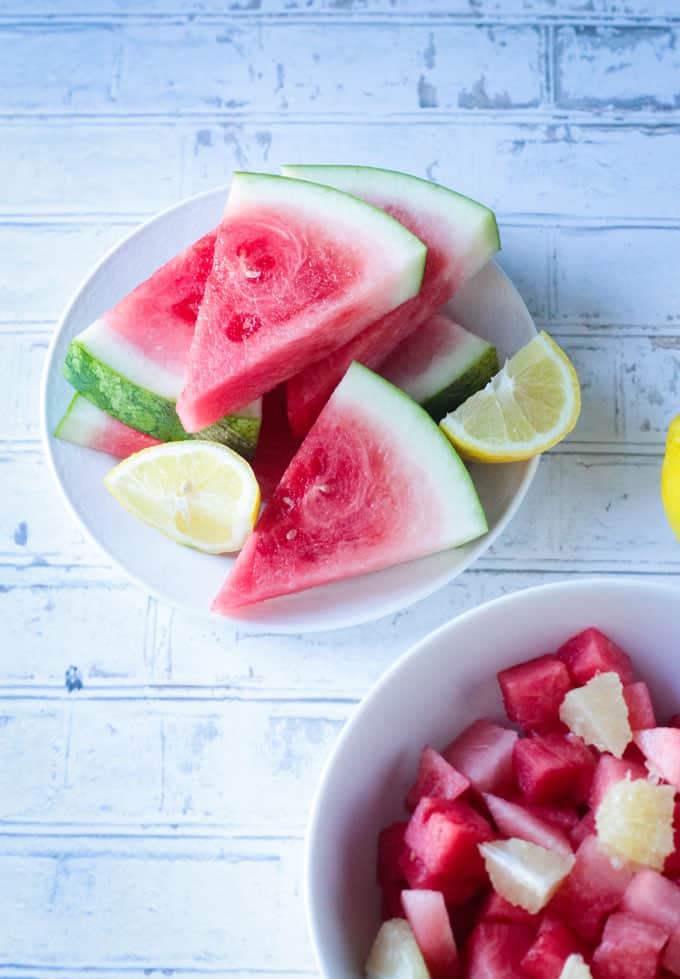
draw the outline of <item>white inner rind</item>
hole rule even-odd
[[[76,395],[58,427],[59,438],[80,443],[87,443],[103,430],[109,420],[109,416],[81,395]]]

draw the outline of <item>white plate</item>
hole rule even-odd
[[[473,466],[473,477],[488,516],[490,531],[484,538],[467,546],[362,577],[324,586],[249,608],[225,620],[208,610],[234,559],[204,555],[178,546],[128,515],[102,487],[102,479],[112,464],[110,456],[52,438],[52,434],[73,393],[61,374],[61,366],[71,339],[167,260],[219,223],[228,190],[224,187],[193,198],[170,209],[145,224],[110,251],[80,286],[64,313],[49,348],[42,386],[41,420],[44,443],[52,472],[64,499],[80,524],[113,560],[141,586],[161,598],[186,609],[241,628],[293,633],[341,628],[366,622],[395,612],[433,593],[471,565],[492,543],[511,518],[523,498],[537,469],[537,460],[503,466]],[[461,290],[449,307],[464,326],[495,343],[501,359],[513,353],[536,333],[526,306],[510,281],[492,262]]]
[[[476,718],[485,717],[503,722],[505,715],[495,673],[508,666],[553,651],[584,627],[596,626],[631,654],[638,675],[649,684],[660,723],[680,708],[680,674],[677,651],[680,645],[680,590],[674,586],[605,577],[598,579],[578,579],[520,591],[468,611],[420,641],[388,670],[353,714],[334,747],[319,784],[309,823],[306,851],[306,895],[309,929],[323,979],[364,979],[363,963],[379,926],[380,897],[375,877],[377,834],[382,827],[406,817],[402,802],[414,778],[420,753],[426,743],[440,750]]]

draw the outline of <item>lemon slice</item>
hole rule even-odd
[[[242,457],[227,447],[218,443],[190,440],[153,446],[130,456],[110,471],[104,479],[105,486],[120,504],[134,516],[159,530],[178,543],[209,553],[222,553],[240,550],[253,527],[259,510],[260,490],[252,469]]]
[[[662,500],[668,521],[677,538],[680,539],[680,414],[671,423],[668,430],[665,453],[662,470],[661,488]]]
[[[515,354],[481,391],[477,392],[439,423],[443,431],[464,458],[487,462],[508,462],[530,458],[546,450],[561,440],[574,428],[580,412],[580,391],[578,379],[571,361],[547,333],[543,331]]]

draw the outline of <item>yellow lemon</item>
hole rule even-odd
[[[668,430],[665,454],[662,470],[661,487],[662,499],[667,518],[677,538],[680,539],[680,414],[671,423]]]

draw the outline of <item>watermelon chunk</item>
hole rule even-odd
[[[293,436],[288,423],[285,399],[285,386],[280,386],[264,396],[262,400],[262,423],[254,458],[251,464],[257,478],[263,502],[268,501],[299,447],[299,443]]]
[[[568,670],[563,662],[553,655],[545,655],[509,668],[500,672],[498,678],[508,718],[526,730],[544,731],[560,727],[559,710],[565,695],[572,686]]]
[[[376,570],[462,544],[482,534],[488,529],[482,508],[467,470],[428,415],[397,389],[357,363],[350,370],[291,463],[212,607],[223,614],[232,608]]]
[[[596,833],[596,828],[595,813],[589,810],[570,831],[570,837],[573,845],[577,847],[582,843],[585,838]]]
[[[441,306],[449,300],[459,286],[481,268],[500,246],[496,221],[492,212],[476,202],[430,182],[401,173],[365,167],[325,166],[290,166],[284,168],[283,173],[334,187],[363,199],[393,215],[427,245],[428,252],[422,286],[418,296],[391,313],[377,320],[344,346],[322,360],[309,366],[288,383],[288,409],[292,430],[301,437],[309,428],[352,362],[356,361],[376,370],[407,336],[415,331]]]
[[[213,262],[216,231],[211,231],[164,265],[74,339],[68,349],[63,369],[64,375],[72,386],[100,409],[128,426],[162,441],[177,441],[190,437],[177,416],[176,403],[182,388],[198,311]],[[260,427],[261,404],[258,400],[244,407],[238,404],[228,417],[219,417],[200,437],[222,441],[249,458],[253,455]]]
[[[428,888],[445,891],[447,903],[460,904],[470,898],[487,881],[484,862],[478,850],[478,844],[492,839],[494,834],[487,821],[465,802],[426,798],[421,799],[409,822],[405,836],[406,845],[424,865],[429,873],[446,880],[445,888],[440,886]]]
[[[636,732],[634,736],[635,743],[642,752],[646,760],[648,768],[680,791],[680,729],[674,728],[654,728]]]
[[[123,458],[150,446],[160,444],[158,440],[129,427],[106,413],[79,394],[75,394],[66,412],[54,432],[55,436],[63,440],[105,452],[118,458]]]
[[[492,889],[483,903],[479,916],[480,921],[494,921],[525,924],[535,927],[539,920],[539,916],[532,914],[520,906],[512,904]]]
[[[401,895],[403,907],[407,918],[422,954],[432,979],[456,979],[459,975],[459,957],[443,895],[437,891],[415,890],[404,890]]]
[[[421,325],[395,349],[379,369],[380,374],[419,403],[435,421],[439,421],[484,386],[499,369],[497,352],[493,345],[467,330],[443,313],[437,312]]]
[[[669,719],[666,726],[676,728],[680,728],[680,714],[673,714]]]
[[[568,832],[574,829],[580,819],[578,811],[575,806],[567,805],[534,805],[525,807],[539,818],[556,826]]]
[[[656,871],[646,868],[637,872],[628,885],[621,901],[620,908],[644,920],[652,922],[669,934],[680,932],[680,887]]]
[[[656,719],[649,689],[646,683],[642,682],[625,685],[622,692],[628,709],[630,726],[633,731],[656,727]]]
[[[623,685],[634,683],[635,678],[632,663],[629,656],[612,641],[596,628],[588,628],[574,636],[561,646],[556,654],[566,665],[576,686],[584,685],[597,674],[607,672],[617,672]]]
[[[594,758],[582,739],[574,735],[549,734],[518,739],[514,749],[513,762],[518,785],[529,803],[553,803],[567,799],[577,802],[583,801],[588,795],[595,765]]]
[[[406,851],[405,836],[407,821],[400,821],[385,827],[380,833],[378,839],[377,880],[379,884],[384,885],[392,883],[403,883],[404,876],[400,866],[401,858]]]
[[[386,884],[382,887],[381,904],[381,918],[382,922],[404,917],[405,915],[402,904],[402,893],[405,886],[405,882],[398,883],[394,882]]]
[[[576,861],[570,874],[553,899],[550,906],[551,913],[589,944],[595,943],[601,931],[606,915],[618,906],[633,875],[632,870],[620,864],[616,864],[601,850],[596,836],[587,836],[576,850]]]
[[[186,430],[195,432],[272,388],[311,362],[342,346],[366,326],[419,293],[427,248],[399,222],[356,198],[317,184],[270,175],[237,173],[233,178],[222,224],[218,229],[213,267],[207,281],[189,356],[186,379],[177,407]]]
[[[533,930],[524,925],[498,922],[481,922],[471,935],[466,951],[467,969],[467,979],[527,979],[521,963],[533,940]]]
[[[559,979],[565,964],[571,954],[584,954],[585,950],[583,944],[565,925],[547,915],[541,922],[535,940],[523,958],[521,964],[524,971],[531,979]]]
[[[518,738],[516,732],[499,726],[488,721],[480,719],[474,722],[445,748],[442,754],[447,761],[466,776],[479,792],[501,792],[512,783],[513,773],[513,750]]]
[[[467,790],[470,784],[467,778],[450,765],[438,752],[428,746],[422,752],[416,781],[409,791],[406,798],[406,807],[409,811],[413,811],[422,797],[427,796],[455,800]]]
[[[607,753],[603,753],[599,758],[596,766],[588,800],[588,803],[592,810],[596,810],[610,787],[628,775],[633,779],[646,778],[648,773],[641,764],[623,759],[618,759]]]
[[[494,822],[501,834],[506,837],[513,837],[525,840],[550,850],[570,856],[573,852],[573,848],[566,834],[556,826],[541,819],[525,807],[491,794],[486,793],[484,798]]]
[[[656,925],[642,920],[627,912],[619,912],[610,916],[607,920],[600,943],[593,954],[592,969],[595,979],[655,979],[660,959],[661,952],[668,938],[668,934]]]

